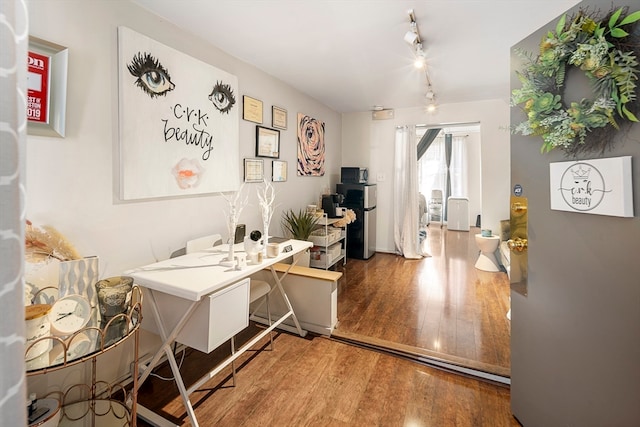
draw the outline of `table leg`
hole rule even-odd
[[[150,307],[158,328],[158,331],[163,343],[156,353],[153,357],[149,365],[144,371],[138,382],[138,389],[149,376],[153,368],[156,366],[164,352],[170,365],[177,386],[180,392],[185,408],[187,411],[193,427],[199,427],[193,408],[189,399],[189,395],[182,379],[179,368],[172,351],[171,346],[180,331],[195,310],[198,305],[199,301],[193,301],[175,326],[173,330],[167,335],[165,326],[160,316],[153,290],[149,290],[149,295],[151,302]]]
[[[303,330],[300,325],[289,299],[285,292],[281,281],[288,273],[295,263],[295,257],[294,261],[288,269],[279,277],[273,266],[270,266],[270,269],[275,281],[276,287],[280,292],[290,313],[295,325],[298,334],[302,337],[306,336],[307,331]]]

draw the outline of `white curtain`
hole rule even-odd
[[[468,173],[466,136],[453,136],[452,141],[452,156],[449,171],[451,178],[451,197],[466,198],[468,197]]]
[[[411,259],[420,259],[423,255],[420,248],[419,233],[419,205],[417,163],[417,141],[415,125],[399,127],[396,131],[395,146],[394,179],[394,240],[397,253]]]
[[[448,197],[468,197],[468,174],[467,151],[467,144],[465,136],[452,136],[452,144],[451,163],[449,168],[447,168],[445,149],[445,136],[438,136],[429,147],[427,151],[418,162],[419,192],[425,195],[428,201],[431,194],[431,190],[436,189],[442,190],[444,204],[446,210],[446,202]],[[447,180],[449,174],[451,181],[451,194],[447,194]]]
[[[24,290],[23,272],[24,268],[24,185],[26,130],[26,90],[28,35],[28,18],[26,0],[0,0],[0,87],[2,98],[0,105],[0,302],[2,308],[2,320],[0,324],[0,426],[27,426],[26,409],[26,381],[24,357],[25,353]]]
[[[418,162],[419,190],[429,200],[431,197],[431,190],[436,189],[442,190],[444,200],[446,200],[446,190],[447,170],[444,139],[444,136],[438,136],[429,147],[427,151]]]

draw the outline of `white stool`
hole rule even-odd
[[[496,272],[500,270],[495,254],[500,242],[500,236],[494,236],[484,237],[480,234],[476,234],[475,237],[476,242],[481,252],[478,259],[475,264],[475,268],[485,271]]]

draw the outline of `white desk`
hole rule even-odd
[[[278,274],[272,265],[293,256],[292,267],[301,253],[312,246],[312,242],[291,240],[282,246],[291,245],[291,251],[285,253],[281,252],[277,257],[264,259],[260,264],[248,265],[239,270],[219,264],[228,252],[221,252],[218,247],[185,255],[134,269],[124,273],[134,278],[135,283],[147,289],[149,304],[163,344],[153,357],[148,368],[143,371],[138,382],[138,388],[143,384],[164,353],[168,360],[191,422],[194,427],[199,427],[193,408],[189,399],[189,395],[214,376],[284,321],[291,316],[299,334],[304,337],[307,332],[302,330],[280,280],[288,274],[289,270]],[[230,356],[213,370],[204,376],[188,389],[185,386],[171,348],[176,339],[197,309],[212,295],[231,289],[237,289],[236,283],[265,268],[270,268],[276,285],[271,292],[280,292],[288,308],[287,312]],[[175,298],[175,311],[181,310],[171,322],[161,316],[158,299]],[[236,293],[234,297],[240,306],[237,310],[244,310],[248,305],[248,286],[245,299],[241,294]],[[215,325],[202,324],[202,328],[208,328]]]

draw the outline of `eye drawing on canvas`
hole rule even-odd
[[[124,201],[163,197],[176,197],[237,191],[241,179],[239,145],[238,79],[234,75],[121,25],[118,29],[118,108],[120,169],[120,196]]]
[[[228,113],[233,107],[236,102],[231,85],[225,84],[221,81],[217,81],[211,93],[208,98],[212,103],[216,109],[222,113]]]
[[[172,82],[168,72],[157,59],[150,54],[145,52],[144,54],[138,52],[133,58],[131,63],[127,65],[127,68],[132,75],[138,79],[134,83],[152,98],[163,95],[175,88],[175,86]]]

